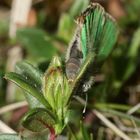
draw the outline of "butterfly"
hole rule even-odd
[[[74,36],[68,48],[66,56],[66,75],[68,79],[73,85],[72,92],[86,92],[91,86],[94,80],[94,75],[98,70],[101,66],[112,50],[115,43],[117,39],[118,34],[118,30],[117,25],[114,19],[107,13],[105,11],[103,7],[97,3],[91,3],[84,12],[82,12],[80,16],[76,19],[77,27]],[[82,89],[81,87],[82,84]]]

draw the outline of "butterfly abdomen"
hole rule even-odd
[[[79,59],[75,58],[71,58],[67,61],[66,66],[66,73],[68,80],[73,81],[75,78],[80,67],[81,63]]]
[[[68,51],[66,63],[66,74],[69,81],[73,81],[75,78],[78,72],[81,65],[82,60],[83,56],[81,50],[79,49],[80,47],[79,38],[80,37],[76,35],[78,34],[76,34],[74,39],[70,45],[68,49]]]

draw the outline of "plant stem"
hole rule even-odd
[[[55,133],[55,132],[54,128],[50,126],[42,120],[40,119],[37,120],[40,121],[45,127],[49,129],[50,133],[50,140],[55,140],[57,136]]]
[[[49,128],[50,132],[50,140],[55,140],[57,136],[56,137],[54,128],[51,127]]]

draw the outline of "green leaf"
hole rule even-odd
[[[27,80],[28,79],[32,80],[38,89],[41,90],[42,86],[42,81],[43,73],[36,68],[32,65],[27,62],[21,61],[23,62],[18,62],[16,65],[16,72],[22,75],[26,78],[27,76]]]
[[[35,108],[37,109],[30,110],[25,116],[22,121],[22,125],[29,130],[33,131],[34,132],[40,132],[48,128],[49,129],[53,129],[53,125],[55,125],[56,121],[54,115],[48,110],[41,108]]]
[[[41,103],[39,103],[41,102],[36,99],[38,98],[36,98],[29,93],[28,92],[24,92],[24,95],[29,105],[29,106],[31,109],[39,107],[44,108],[46,107]]]
[[[56,53],[56,49],[53,44],[52,44],[50,39],[47,35],[43,30],[35,29],[31,29],[27,28],[25,29],[21,29],[17,31],[17,38],[19,41],[29,52],[31,54],[35,57],[41,57],[49,59]]]
[[[39,102],[40,100],[40,104],[41,102],[45,107],[49,108],[50,107],[48,103],[45,99],[42,93],[40,92],[38,92],[38,91],[34,86],[29,83],[27,79],[26,79],[21,75],[16,73],[10,72],[12,73],[7,73],[5,76],[5,78],[13,82],[23,89],[28,93],[35,97]]]
[[[32,65],[26,62],[22,61],[23,62],[18,62],[16,65],[16,72],[21,75],[26,79],[30,79],[30,80],[32,83],[32,85],[36,85],[37,90],[40,92],[42,89],[42,78],[43,74],[39,71],[40,70],[36,68]],[[32,108],[39,107],[43,107],[37,99],[31,95],[25,92],[24,94],[28,102],[30,107]]]

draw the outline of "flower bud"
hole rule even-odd
[[[65,102],[69,100],[66,98],[68,98],[70,93],[68,92],[70,91],[69,88],[68,82],[66,77],[64,73],[63,73],[61,61],[59,58],[60,57],[55,56],[52,61],[50,65],[45,73],[43,80],[43,87],[44,95],[49,104],[51,105],[52,109],[56,110],[60,115],[62,111],[63,113],[63,109],[66,104],[68,104]]]

